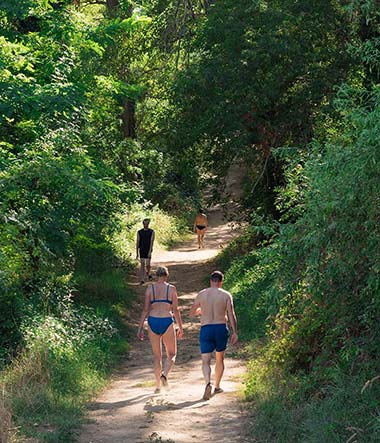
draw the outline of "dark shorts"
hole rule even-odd
[[[140,249],[139,254],[140,258],[143,259],[150,259],[151,257],[149,253],[149,251],[145,251]]]
[[[158,335],[163,335],[167,330],[172,323],[173,325],[174,319],[171,317],[155,317],[149,316],[148,319],[148,324],[153,333],[157,334]]]
[[[223,352],[226,348],[229,335],[229,332],[226,324],[209,324],[201,327],[199,338],[201,353],[211,353],[215,350],[218,352]]]
[[[204,225],[196,225],[196,227],[198,230],[202,230],[206,228],[206,226]]]

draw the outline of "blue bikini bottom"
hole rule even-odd
[[[174,321],[175,320],[171,317],[155,317],[149,316],[148,319],[148,324],[150,328],[155,334],[159,335],[163,335]]]

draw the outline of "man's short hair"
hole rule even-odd
[[[222,272],[218,271],[214,271],[211,275],[210,280],[214,282],[222,282],[224,278],[224,274]]]
[[[199,208],[198,213],[202,213],[205,211],[201,208]]]
[[[146,223],[144,222],[149,223],[150,223],[150,219],[149,218],[145,218],[144,220],[143,218],[143,223]]]

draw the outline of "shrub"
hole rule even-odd
[[[24,344],[23,350],[3,373],[0,384],[3,392],[3,404],[7,405],[1,409],[9,421],[6,429],[10,430],[10,409],[21,436],[41,438],[47,441],[71,441],[81,416],[83,406],[105,382],[109,369],[115,363],[115,352],[117,348],[125,352],[118,344],[120,340],[114,327],[108,319],[96,314],[93,309],[84,307],[76,308],[67,300],[61,316],[37,314],[25,322],[22,329]]]

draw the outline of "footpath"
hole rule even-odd
[[[182,443],[197,442],[240,443],[252,441],[248,436],[248,418],[242,403],[243,380],[245,369],[245,362],[235,356],[236,350],[231,345],[226,353],[225,374],[222,380],[223,393],[214,395],[207,402],[202,399],[204,388],[198,342],[199,320],[187,316],[189,308],[198,291],[207,286],[207,277],[213,269],[212,260],[220,251],[237,233],[223,220],[220,209],[214,208],[210,215],[210,228],[207,234],[204,249],[198,250],[196,238],[178,245],[172,250],[156,253],[153,258],[153,270],[159,265],[168,266],[170,274],[169,281],[177,287],[184,326],[184,339],[178,342],[177,360],[169,379],[170,389],[154,395],[154,379],[151,350],[148,338],[141,342],[132,336],[131,349],[126,360],[114,377],[108,389],[90,406],[88,423],[83,426],[79,439],[79,443],[147,443],[151,442]],[[136,331],[144,295],[144,287],[139,287],[137,276],[131,284],[138,295],[138,300],[134,314],[128,321]]]

